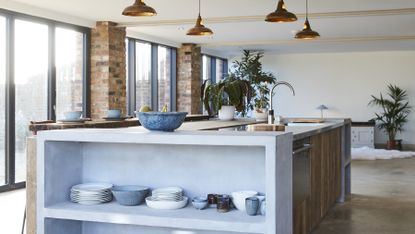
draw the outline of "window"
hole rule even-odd
[[[87,93],[84,83],[88,81],[87,70],[88,45],[89,29],[29,16],[5,10],[0,9],[0,153],[0,192],[24,187],[26,175],[26,138],[31,135],[28,128],[30,121],[43,120],[55,120],[62,117],[64,111],[73,110],[82,110],[87,114],[89,109],[85,100]]]
[[[215,57],[207,55],[202,55],[202,64],[203,68],[202,71],[203,80],[209,80],[214,83],[218,82],[223,79],[224,79],[228,69],[228,60],[223,58]]]
[[[5,175],[6,176],[5,168],[6,156],[5,143],[6,145],[6,118],[5,114],[6,108],[6,53],[6,19],[0,16],[0,186],[6,183]]]
[[[84,34],[70,29],[58,27],[55,34],[56,42],[56,50],[55,54],[56,62],[56,115],[57,119],[64,119],[63,113],[67,111],[82,111],[83,107],[83,66],[84,62],[83,53],[85,51],[84,44]]]
[[[127,43],[128,47],[128,60],[127,64],[128,84],[127,92],[128,98],[128,111],[131,116],[135,110],[139,110],[144,105],[150,106],[154,110],[159,110],[165,105],[167,106],[169,111],[175,111],[176,107],[175,98],[176,100],[176,82],[176,49],[166,46],[130,38],[129,38]]]
[[[45,120],[49,117],[47,108],[48,104],[48,93],[47,89],[48,81],[48,25],[19,20],[15,20],[15,45],[14,49],[15,55],[14,79],[15,91],[15,158],[16,182],[25,181],[26,162],[26,139],[30,134],[28,125],[31,120]]]

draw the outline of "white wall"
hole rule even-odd
[[[294,87],[297,93],[294,98],[288,89],[282,86],[277,88],[274,100],[274,107],[278,115],[293,117],[303,116],[310,117],[320,117],[320,112],[314,108],[323,103],[331,109],[324,112],[326,117],[350,117],[355,121],[366,121],[374,116],[375,108],[367,105],[371,98],[371,94],[378,96],[380,92],[384,92],[389,83],[397,85],[409,92],[410,103],[414,108],[409,121],[405,127],[406,131],[401,136],[404,140],[404,144],[415,144],[415,51],[393,51],[391,52],[364,52],[342,53],[302,54],[288,54],[282,55],[266,53],[263,59],[264,69],[273,72],[278,79],[290,82]],[[386,139],[386,134],[377,131],[375,139],[376,143],[384,143]]]

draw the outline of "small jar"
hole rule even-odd
[[[217,196],[219,195],[215,194],[208,194],[208,204],[211,205],[216,205],[217,203]]]
[[[229,211],[230,209],[231,200],[229,195],[218,195],[217,198],[217,211],[221,213],[225,213]]]

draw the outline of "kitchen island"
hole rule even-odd
[[[285,132],[256,132],[238,131],[240,126],[252,123],[243,121],[215,122],[205,123],[201,122],[185,123],[180,130],[171,133],[149,132],[139,127],[120,129],[81,129],[40,132],[37,139],[37,233],[53,234],[93,233],[196,233],[200,234],[217,233],[307,233],[319,222],[326,212],[336,200],[343,200],[348,191],[347,168],[350,125],[348,120],[335,120],[316,126],[287,126]],[[266,216],[247,216],[245,213],[233,210],[225,214],[217,213],[215,209],[200,211],[189,206],[183,209],[172,211],[153,210],[143,205],[135,207],[123,207],[114,202],[99,205],[85,206],[69,202],[69,191],[72,185],[87,182],[107,182],[115,184],[139,184],[154,188],[166,186],[179,186],[185,189],[186,196],[191,197],[210,193],[229,194],[233,191],[250,189],[264,193],[267,199]],[[199,126],[204,126],[203,131],[194,131]],[[296,154],[299,159],[296,164]]]

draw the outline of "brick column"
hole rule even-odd
[[[201,61],[202,63],[201,54],[201,48],[195,44],[183,44],[181,48],[178,49],[177,54],[177,111],[185,111],[191,114],[201,114],[202,103],[201,100],[201,94],[200,90],[202,82]]]
[[[97,22],[96,27],[92,29],[91,38],[91,117],[95,119],[105,117],[108,109],[120,109],[126,114],[126,53],[125,49],[126,29],[123,27],[116,27],[116,23],[104,21],[106,22]]]

